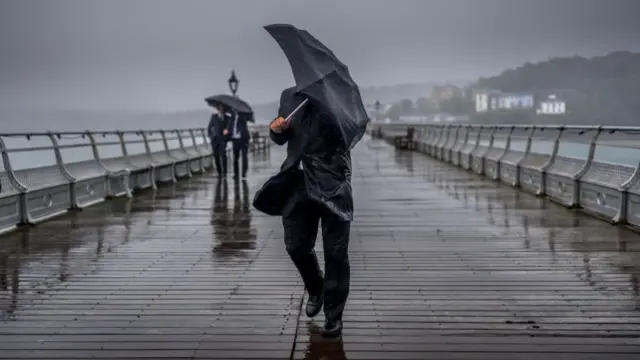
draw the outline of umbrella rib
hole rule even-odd
[[[366,125],[370,120],[366,113],[358,86],[351,77],[349,69],[331,50],[305,30],[300,29],[288,24],[273,24],[265,27],[284,52],[293,73],[296,83],[295,92],[304,96],[304,100],[287,117],[287,121],[307,103],[313,103],[332,122],[338,127],[344,145],[350,150],[361,138]]]
[[[325,78],[333,73],[337,73],[337,69],[333,69],[327,72],[311,83],[305,84],[302,86],[297,86],[297,90],[299,93],[300,91],[315,84],[318,83],[322,82],[324,79]]]

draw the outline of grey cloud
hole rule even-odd
[[[472,78],[493,73],[529,60],[538,60],[557,55],[600,54],[614,50],[640,50],[640,24],[632,17],[640,12],[640,1],[634,0],[318,0],[55,0],[0,0],[0,107],[25,107],[29,106],[89,109],[105,108],[175,110],[204,107],[203,96],[227,90],[226,80],[231,68],[235,68],[241,81],[240,94],[253,103],[277,99],[280,90],[293,82],[287,62],[276,44],[261,27],[276,21],[290,23],[307,29],[334,50],[349,67],[360,85],[381,85],[405,82]]]

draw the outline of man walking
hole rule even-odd
[[[216,169],[219,177],[225,177],[227,174],[227,160],[226,145],[227,141],[225,132],[230,122],[231,117],[227,112],[224,106],[218,104],[217,108],[218,114],[212,114],[208,127],[208,134],[212,148]]]
[[[317,107],[308,103],[288,121],[284,120],[304,99],[295,93],[295,88],[289,88],[282,91],[278,116],[270,125],[270,137],[278,146],[287,143],[287,156],[279,173],[270,179],[256,194],[254,205],[257,209],[271,215],[282,215],[286,249],[302,278],[309,295],[306,310],[307,317],[315,317],[323,308],[326,320],[321,334],[326,337],[336,337],[342,334],[342,317],[349,291],[350,273],[348,250],[350,226],[353,216],[353,203],[351,189],[351,163],[350,154],[343,144],[340,133]],[[321,222],[325,263],[324,278],[314,250],[319,222]]]
[[[245,116],[234,112],[234,115],[229,123],[228,133],[231,139],[233,147],[233,161],[234,179],[238,179],[240,174],[239,169],[239,164],[240,156],[242,159],[242,178],[245,179],[247,175],[248,167],[248,149],[250,137],[248,126]]]

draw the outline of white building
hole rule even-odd
[[[474,95],[475,111],[479,113],[498,110],[527,109],[531,109],[535,107],[535,100],[533,94],[525,93],[505,93],[495,90],[487,90],[483,91],[475,91]]]
[[[535,103],[533,94],[500,94],[497,98],[497,109],[507,110],[516,109],[529,109],[533,108]]]
[[[489,110],[489,94],[487,93],[477,93],[474,100],[475,104],[475,110],[478,114],[479,113],[485,112]]]
[[[561,115],[566,113],[566,102],[562,100],[557,98],[555,94],[550,94],[548,98],[539,102],[539,105],[536,111],[537,114],[548,115]]]

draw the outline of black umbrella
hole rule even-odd
[[[346,66],[336,57],[334,53],[305,30],[301,30],[287,24],[274,24],[263,27],[277,42],[284,52],[290,64],[296,83],[296,90],[307,97],[310,102],[320,108],[336,124],[340,131],[345,145],[348,149],[352,149],[362,137],[370,120],[364,107],[358,85],[352,79]],[[302,107],[303,103],[294,112]]]
[[[233,109],[239,114],[243,116],[247,121],[254,122],[253,111],[251,107],[247,102],[236,96],[225,94],[221,94],[207,97],[205,101],[209,106],[213,107],[217,107],[218,105],[222,105],[227,108]]]

